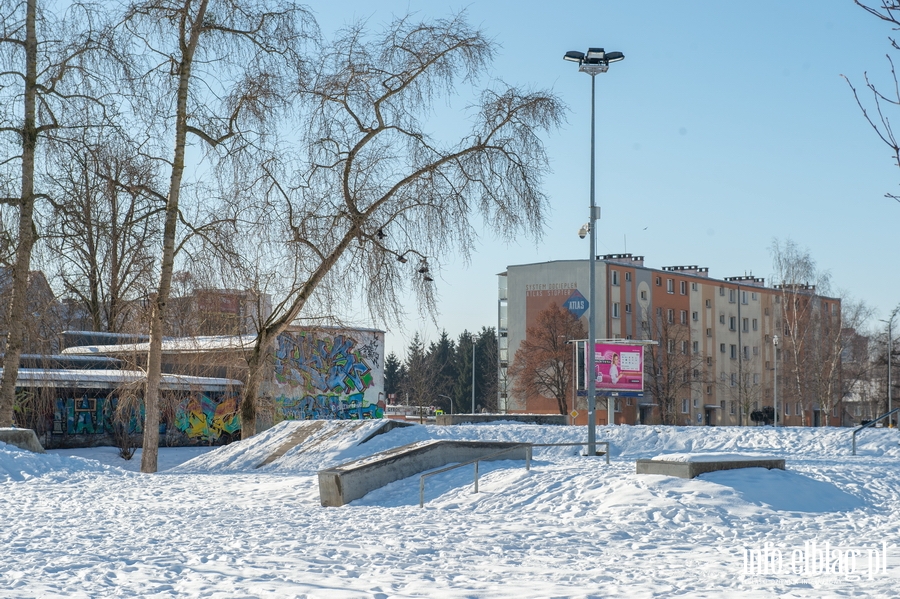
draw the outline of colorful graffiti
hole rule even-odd
[[[57,398],[53,415],[52,434],[63,435],[102,434],[112,434],[116,431],[113,419],[118,401],[117,397],[89,397],[85,395],[81,397]],[[142,429],[142,419],[135,414],[130,420],[128,428],[128,433],[140,433]]]
[[[344,397],[335,395],[328,395],[306,396],[302,398],[291,398],[281,395],[275,399],[277,415],[280,419],[291,420],[303,420],[318,419],[339,420],[350,419],[357,420],[379,418],[384,418],[384,406],[382,402],[371,404],[365,400],[363,392]]]
[[[366,363],[360,351],[354,351],[355,340],[343,335],[336,335],[331,339],[316,338],[311,334],[302,333],[295,335],[281,335],[278,339],[278,347],[275,358],[275,378],[280,383],[310,391],[317,390],[342,394],[364,391],[372,382],[371,369]]]
[[[175,426],[190,439],[213,443],[224,435],[230,435],[241,429],[238,411],[238,399],[233,396],[221,398],[213,398],[204,394],[199,396],[193,396],[183,401],[175,411]]]
[[[174,428],[182,433],[188,440],[196,442],[213,443],[240,430],[240,419],[238,411],[238,398],[231,396],[225,397],[204,394],[185,398],[174,410]],[[53,415],[52,435],[110,435],[116,432],[114,415],[119,399],[115,397],[89,397],[85,395],[80,397],[57,398]],[[143,414],[134,413],[129,420],[127,433],[142,433]],[[165,423],[161,423],[160,432],[164,434],[166,429]]]
[[[377,392],[380,386],[381,356],[383,340],[374,335],[362,344],[348,334],[339,333],[331,336],[311,331],[280,334],[275,355],[274,371],[276,419],[304,420],[309,419],[360,419],[384,417],[384,406]]]

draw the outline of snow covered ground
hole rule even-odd
[[[481,464],[480,494],[472,494],[472,468],[466,467],[428,479],[425,509],[418,508],[418,476],[395,482],[339,509],[319,506],[317,470],[404,444],[436,439],[560,442],[584,441],[586,428],[501,424],[444,427],[418,426],[395,430],[357,446],[377,422],[348,431],[330,425],[271,464],[255,468],[290,438],[299,423],[283,423],[252,440],[216,449],[160,449],[160,474],[139,474],[140,453],[124,463],[113,448],[28,453],[0,443],[0,597],[327,597],[350,598],[427,597],[896,597],[900,589],[900,434],[897,430],[871,429],[860,433],[858,456],[851,456],[849,429],[599,427],[598,438],[612,443],[612,463],[581,457],[573,447],[537,448],[531,471],[515,460]],[[711,473],[692,480],[635,474],[635,460],[665,453],[717,452],[762,454],[787,458],[787,471],[752,469]],[[755,566],[762,555],[765,568],[748,571],[748,559]]]

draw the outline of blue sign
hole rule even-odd
[[[589,308],[589,303],[585,297],[576,289],[569,298],[564,303],[564,307],[577,319],[581,317]]]

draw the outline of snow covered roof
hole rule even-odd
[[[128,384],[139,383],[147,378],[143,371],[135,370],[55,369],[18,369],[17,386],[24,387],[35,386],[55,388],[112,389]],[[193,376],[173,374],[162,374],[160,390],[187,390],[224,391],[231,387],[243,385],[240,381],[232,379]]]
[[[244,335],[240,336],[208,336],[167,338],[162,341],[162,353],[203,353],[225,351],[246,350],[252,348],[256,339],[256,335]],[[62,351],[62,355],[107,355],[140,354],[149,352],[149,342],[120,344],[76,346],[67,348]]]

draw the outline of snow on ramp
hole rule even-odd
[[[197,472],[239,472],[259,469],[269,471],[286,469],[295,472],[314,472],[339,460],[344,452],[364,442],[392,423],[388,420],[310,420],[306,421],[285,421],[249,439],[235,442],[188,461],[168,472],[176,473]]]

